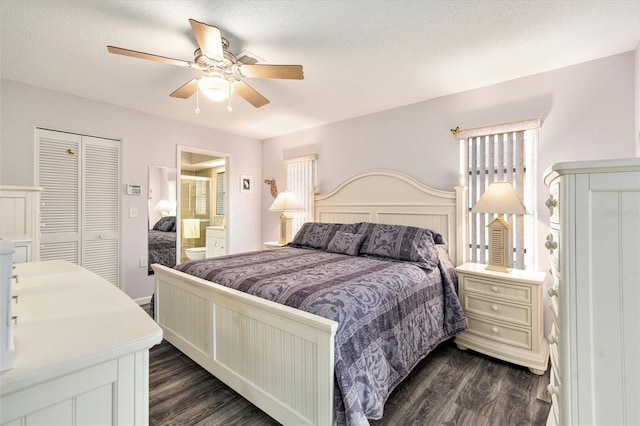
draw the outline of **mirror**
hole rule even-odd
[[[197,152],[181,150],[179,154],[180,160],[178,218],[180,224],[178,231],[179,256],[178,263],[186,261],[226,254],[226,243],[227,181],[226,177],[227,157],[203,151]]]
[[[174,168],[153,166],[149,166],[148,177],[148,264],[158,263],[170,267],[176,266],[177,228],[176,216],[177,198],[177,170]],[[148,271],[149,275],[153,275],[153,271],[149,265]]]

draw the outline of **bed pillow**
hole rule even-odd
[[[331,240],[328,245],[326,250],[327,252],[343,254],[353,256],[357,256],[361,245],[365,238],[365,234],[360,234],[338,231]]]
[[[176,216],[167,216],[162,218],[153,226],[153,230],[156,230],[164,232],[175,232],[176,226]]]
[[[438,261],[435,244],[445,244],[444,238],[439,234],[431,230],[410,226],[363,223],[359,231],[367,236],[360,249],[359,254],[381,256],[401,260],[417,262],[425,262],[433,265],[437,265]]]
[[[340,231],[356,234],[359,228],[359,224],[344,224],[334,223],[308,222],[304,223],[289,245],[301,247],[310,247],[312,248],[326,250],[333,237]]]

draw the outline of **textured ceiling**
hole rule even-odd
[[[558,68],[635,49],[640,41],[640,0],[563,1],[425,0],[298,0],[218,1],[190,0],[170,1],[112,0],[0,0],[0,54],[2,78],[259,139],[280,135]],[[230,52],[249,51],[271,64],[303,64],[305,79],[301,81],[250,79],[245,80],[272,102],[257,110],[237,96],[232,97],[233,112],[226,111],[226,103],[218,104],[201,98],[199,114],[195,114],[195,96],[187,100],[171,98],[167,95],[196,75],[198,71],[107,53],[107,44],[190,61],[197,46],[187,19],[191,18],[216,26],[230,42]]]

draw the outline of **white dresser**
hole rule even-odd
[[[41,203],[40,196],[42,189],[37,187],[7,186],[0,186],[0,239],[12,241],[15,251],[13,261],[19,263],[40,260],[40,211]]]
[[[51,424],[82,425],[148,425],[148,349],[161,341],[162,331],[146,312],[118,288],[94,273],[65,261],[46,261],[17,264],[14,272],[20,279],[13,287],[13,293],[19,300],[11,306],[18,322],[12,326],[15,348],[13,368],[0,373],[0,425]]]
[[[549,292],[554,321],[549,339],[552,366],[549,390],[552,397],[552,407],[547,424],[555,425],[639,425],[640,420],[640,158],[555,164],[546,172],[544,180],[551,193],[545,203],[550,210],[550,231],[545,244],[550,253],[553,284]]]

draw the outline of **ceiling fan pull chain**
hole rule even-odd
[[[230,113],[232,110],[231,102],[232,88],[232,84],[229,80],[228,85],[229,89],[228,104],[227,109]]]
[[[199,89],[196,89],[196,106],[195,113],[198,114],[199,114],[200,110],[199,105]]]

